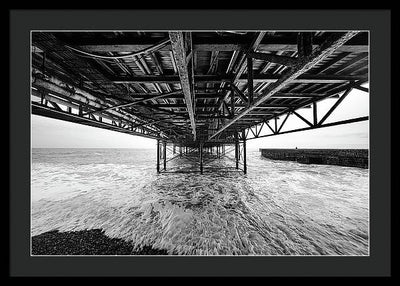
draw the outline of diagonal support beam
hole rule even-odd
[[[297,63],[297,58],[285,56],[271,54],[256,52],[249,52],[248,55],[249,58],[251,58],[263,60],[270,62],[275,63],[282,65],[289,66],[295,66]]]
[[[303,121],[310,126],[313,126],[313,124],[311,123],[306,119],[295,111],[292,111],[293,113],[294,114]]]
[[[168,93],[158,95],[149,97],[147,98],[131,102],[119,104],[117,105],[102,109],[98,109],[98,110],[85,113],[82,115],[91,114],[102,113],[102,112],[111,110],[119,108],[128,107],[139,103],[143,103],[149,101],[159,99],[173,95],[178,94],[179,94],[183,91],[178,90],[180,91],[176,91]]]
[[[352,88],[348,88],[343,94],[328,111],[324,116],[318,123],[318,125],[322,125],[325,121],[332,113],[340,104],[347,96],[350,92],[351,92]]]
[[[359,86],[355,86],[354,88],[368,93],[369,91],[369,89],[365,87]]]
[[[290,114],[290,112],[288,112],[286,116],[280,126],[278,130],[277,129],[277,133],[279,133],[283,127],[288,118]]]
[[[350,31],[345,33],[335,34],[327,39],[324,43],[312,52],[309,57],[303,58],[299,60],[297,65],[284,74],[277,82],[271,84],[265,89],[265,93],[257,98],[258,99],[247,108],[238,113],[235,117],[220,128],[219,130],[209,137],[209,140],[213,138],[247,114],[272,96],[280,90],[285,87],[298,77],[332,54],[341,46],[350,39],[356,35],[359,31]]]
[[[259,136],[264,126],[264,122],[262,122],[260,127],[257,133],[257,138]]]
[[[237,86],[232,83],[231,85],[230,83],[230,86],[233,94],[233,92],[236,92],[237,94],[244,103],[247,103],[248,101],[247,97],[237,88]]]
[[[263,122],[266,123],[264,124],[268,126],[268,127],[272,132],[274,134],[277,132],[269,125],[268,121]]]
[[[172,49],[177,68],[179,75],[180,81],[182,88],[189,117],[193,136],[196,141],[196,126],[194,108],[194,88],[192,85],[193,78],[190,77],[187,59],[186,52],[187,54],[187,50],[185,47],[185,41],[183,32],[169,32],[169,36],[171,41]],[[194,62],[190,60],[191,65]]]
[[[247,130],[250,130],[254,137],[255,137],[259,136],[257,134],[257,130],[253,131],[251,127]]]

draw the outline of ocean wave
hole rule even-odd
[[[92,158],[78,165],[73,163],[84,159],[79,152],[67,155],[72,159],[65,162],[63,154],[50,160],[32,160],[32,220],[31,235],[37,235],[51,230],[70,231],[90,229],[103,229],[106,235],[131,241],[135,249],[147,245],[173,253],[188,255],[368,255],[369,244],[368,229],[368,170],[327,166],[303,165],[291,162],[280,162],[262,159],[258,152],[249,152],[248,157],[249,162],[247,175],[237,172],[175,173],[156,174],[153,151],[104,150],[101,163]],[[168,163],[167,170],[193,171],[198,168],[196,163],[179,158]],[[232,166],[231,160],[217,160],[207,167],[219,168]],[[94,151],[91,157],[98,157]]]

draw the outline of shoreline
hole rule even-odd
[[[169,255],[166,250],[154,248],[151,246],[145,246],[138,250],[133,250],[133,244],[129,241],[117,238],[111,238],[105,235],[103,229],[92,229],[88,230],[61,232],[55,230],[32,236],[32,247],[31,254],[34,255]]]

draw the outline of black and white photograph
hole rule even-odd
[[[397,55],[392,52],[391,34],[396,33],[390,10],[342,9],[95,9],[9,9],[10,138],[9,143],[9,276],[14,277],[358,277],[391,276],[392,189],[398,190],[392,170],[397,145],[392,142],[397,97],[392,97],[391,69]]]
[[[31,201],[31,255],[133,255],[248,256],[369,256],[369,31],[341,30],[293,30],[289,31],[209,30],[75,31],[31,31],[31,110],[32,114]]]

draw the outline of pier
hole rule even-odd
[[[106,32],[90,31],[84,32],[78,31],[58,32],[32,31],[31,104],[33,114],[139,136],[155,139],[157,164],[154,169],[160,173],[168,171],[168,162],[179,157],[185,157],[197,163],[199,174],[207,171],[208,163],[222,158],[231,151],[234,156],[231,169],[247,174],[246,144],[248,140],[288,133],[352,123],[368,120],[368,116],[347,119],[334,122],[327,122],[332,113],[355,88],[368,95],[370,90],[362,85],[368,82],[368,32],[353,31],[341,32],[320,31],[310,32],[253,31],[249,32],[221,31],[169,31]],[[290,116],[298,117],[307,127],[291,130],[283,130],[285,123]],[[334,100],[334,104],[321,119],[317,117],[318,103],[327,99]],[[313,115],[311,119],[301,115],[298,110],[311,107]],[[318,155],[323,162],[333,162],[326,157]],[[314,157],[307,156],[308,160],[315,161]]]
[[[352,167],[364,168],[368,168],[368,149],[260,149],[261,155],[266,158],[276,160],[280,160],[293,161],[306,164],[315,164],[334,165]]]

